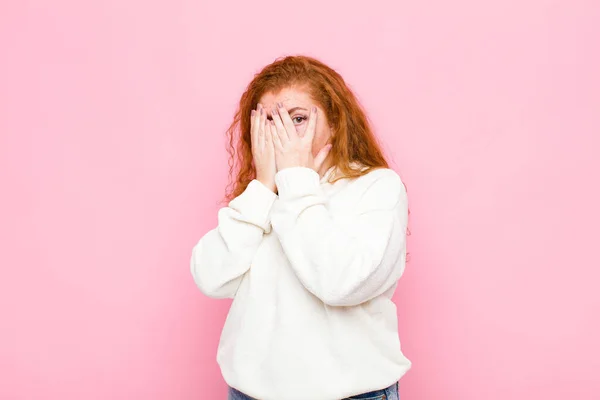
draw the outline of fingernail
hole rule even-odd
[[[272,110],[273,115],[274,114],[277,114],[278,112],[277,108],[274,107]]]
[[[283,103],[280,102],[278,103],[277,104],[279,108],[283,108]]]
[[[264,114],[264,110],[262,107],[260,110],[260,115],[263,116]]]
[[[317,107],[315,106],[312,107],[312,112],[315,113],[317,113]]]
[[[256,113],[255,110],[252,110],[251,112],[251,116],[254,117]]]

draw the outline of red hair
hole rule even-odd
[[[242,193],[250,181],[256,177],[252,159],[250,125],[250,114],[264,94],[269,92],[276,93],[285,88],[296,87],[306,89],[311,98],[324,110],[328,121],[332,128],[332,148],[329,154],[332,164],[342,174],[333,180],[358,177],[378,168],[388,168],[388,164],[364,112],[356,97],[339,73],[316,59],[302,55],[280,58],[257,73],[246,89],[241,98],[232,123],[227,131],[229,140],[228,147],[230,172],[230,180],[226,200],[230,200]],[[351,162],[357,162],[364,166],[360,169],[351,169]],[[237,176],[234,181],[233,176],[237,170]]]

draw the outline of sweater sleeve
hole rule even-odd
[[[330,212],[327,198],[323,195],[318,174],[310,168],[294,167],[280,170],[275,177],[280,199],[273,206],[271,214],[272,226],[299,280],[308,290],[327,304],[333,306],[351,306],[365,302],[381,294],[392,287],[403,273],[405,265],[408,203],[405,187],[398,174],[390,169],[378,169],[358,178],[361,182],[355,186],[357,198],[351,212],[333,216]]]
[[[269,213],[277,195],[257,180],[253,180],[248,185],[245,191],[231,201],[228,206],[220,209],[218,213],[218,225],[203,236],[193,248],[190,262],[192,275],[196,284],[205,295],[215,298],[233,298],[245,273],[249,270],[252,260],[264,234],[270,232],[271,228]]]

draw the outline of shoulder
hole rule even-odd
[[[404,190],[405,186],[401,177],[396,171],[390,168],[376,168],[355,179],[355,184],[358,186],[363,186],[368,187],[375,186],[381,190],[384,188],[391,189],[395,188]],[[368,167],[360,167],[361,171],[365,171]]]
[[[392,208],[401,203],[405,203],[407,200],[406,188],[399,174],[391,168],[376,168],[359,177],[352,183],[361,194],[361,202],[371,204],[375,204],[383,208]]]

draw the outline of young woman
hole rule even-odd
[[[412,365],[402,352],[398,334],[396,307],[391,299],[405,267],[408,205],[405,187],[399,175],[389,168],[365,115],[356,98],[337,72],[312,57],[290,56],[275,61],[256,75],[241,98],[239,109],[229,130],[232,170],[238,173],[226,207],[219,209],[217,227],[205,234],[192,249],[191,271],[197,285],[207,297],[234,299],[222,332],[217,358],[224,379],[229,386],[229,399],[291,400],[398,399],[398,381]]]

